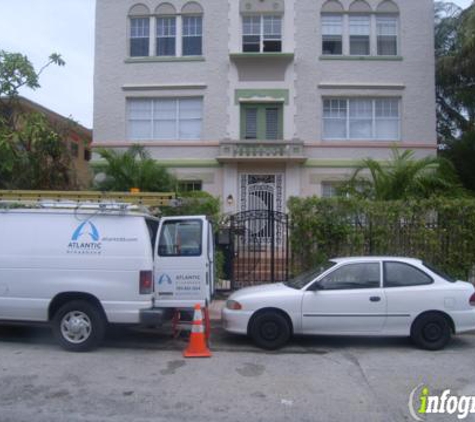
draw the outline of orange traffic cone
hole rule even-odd
[[[183,357],[211,357],[212,355],[206,344],[201,308],[198,303],[194,308],[194,316],[190,338],[189,344],[187,348],[183,353]]]

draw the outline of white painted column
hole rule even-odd
[[[239,195],[238,188],[239,179],[238,176],[237,164],[233,163],[229,164],[225,164],[223,170],[223,191],[222,195],[223,205],[223,209],[224,213],[233,213],[237,212],[238,208]],[[228,198],[231,194],[232,200],[232,204],[228,204]]]
[[[286,166],[285,179],[285,203],[287,204],[288,199],[293,196],[301,196],[301,165],[297,164],[288,163]]]

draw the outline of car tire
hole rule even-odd
[[[96,306],[89,302],[81,300],[68,302],[60,307],[53,317],[52,324],[53,333],[57,341],[62,348],[68,351],[79,352],[84,352],[92,350],[98,346],[104,337],[106,326],[106,320],[101,310]]]
[[[289,341],[291,334],[291,328],[287,319],[280,313],[272,311],[268,311],[259,314],[252,319],[249,333],[254,342],[258,347],[269,350],[274,350],[282,347]]]
[[[435,313],[430,313],[417,318],[412,327],[411,332],[411,339],[420,348],[428,350],[441,350],[448,344],[451,338],[452,330],[448,319],[443,315]]]

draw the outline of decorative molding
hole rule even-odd
[[[122,90],[126,91],[135,90],[194,90],[202,90],[207,88],[207,85],[202,83],[187,83],[185,84],[126,84],[122,86]]]
[[[367,89],[388,90],[403,90],[407,87],[403,84],[378,84],[356,83],[322,83],[318,85],[318,88],[323,89]]]
[[[322,61],[403,61],[403,57],[401,56],[360,56],[338,55],[322,55],[318,58]]]
[[[154,56],[148,57],[133,57],[125,59],[124,62],[129,64],[136,63],[144,63],[165,62],[204,62],[205,60],[204,56],[166,56],[162,57]]]
[[[240,102],[282,102],[288,105],[289,101],[289,90],[285,89],[236,89],[235,92],[235,105],[239,105]]]
[[[394,147],[408,149],[423,149],[436,151],[438,147],[436,143],[431,144],[415,143],[396,141],[349,141],[345,142],[339,141],[325,141],[323,142],[305,142],[304,145],[307,148],[349,148],[353,149],[358,148],[364,148],[389,149]]]

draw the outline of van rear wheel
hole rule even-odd
[[[62,348],[69,351],[79,352],[83,352],[91,350],[97,347],[104,337],[106,322],[102,312],[94,305],[86,301],[78,300],[66,303],[57,311],[53,318],[52,323],[53,332],[56,339]]]

